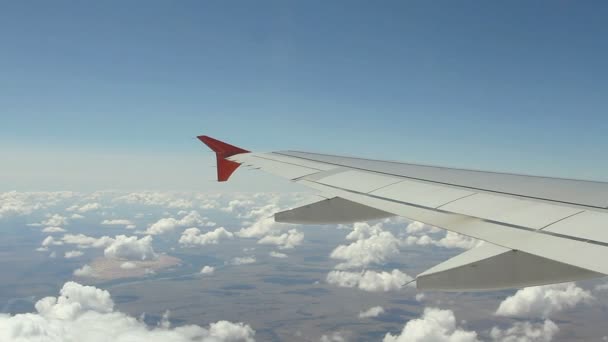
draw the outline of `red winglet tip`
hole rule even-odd
[[[204,135],[196,137],[216,153],[217,165],[217,173],[218,181],[221,182],[227,181],[232,174],[240,165],[239,163],[225,159],[231,156],[242,153],[248,153],[249,151],[243,149]]]
[[[224,154],[224,157],[228,157],[236,154],[249,152],[249,151],[221,141],[208,136],[202,135],[197,137],[201,141],[204,143],[211,149],[215,152]]]

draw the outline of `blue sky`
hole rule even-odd
[[[206,189],[213,174],[212,159],[193,136],[207,134],[253,150],[297,149],[474,168],[606,180],[608,76],[608,4],[602,1],[512,1],[508,2],[486,1],[330,1],[215,1],[105,1],[92,4],[79,1],[22,1],[0,3],[0,116],[0,156],[7,162],[0,183],[1,190],[89,189],[114,188]],[[250,184],[252,178],[242,178],[239,186]]]

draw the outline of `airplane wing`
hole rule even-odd
[[[485,241],[482,245],[465,252],[418,275],[416,279],[417,288],[425,290],[464,291],[502,289],[563,282],[602,277],[608,274],[608,264],[604,258],[608,258],[608,183],[458,169],[294,151],[253,153],[206,136],[198,136],[200,140],[216,152],[218,164],[218,181],[226,181],[239,165],[247,165],[306,186],[323,193],[326,199],[316,203],[275,214],[275,220],[282,222],[318,224],[327,223],[348,223],[384,218],[396,215]]]

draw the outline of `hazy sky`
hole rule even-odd
[[[194,137],[204,133],[253,150],[298,149],[475,168],[606,180],[608,76],[608,3],[601,1],[460,1],[298,1],[101,1],[17,1],[0,3],[0,190],[190,189],[229,189],[250,190],[286,188],[285,184],[237,174],[237,184],[220,187],[211,183],[213,158]]]

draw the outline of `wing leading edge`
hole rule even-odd
[[[290,151],[263,153],[253,153],[202,135],[206,140],[199,138],[216,152],[218,163],[218,181],[226,181],[239,165],[246,164],[319,191],[330,199],[274,215],[277,221],[299,223],[341,223],[363,221],[397,215],[479,239],[486,243],[417,275],[418,289],[454,291],[485,290],[529,286],[600,277],[608,274],[608,265],[602,262],[608,255],[608,231],[605,226],[608,221],[608,183],[465,170]],[[220,171],[227,163],[229,172]],[[497,273],[496,268],[503,268],[505,272]]]

